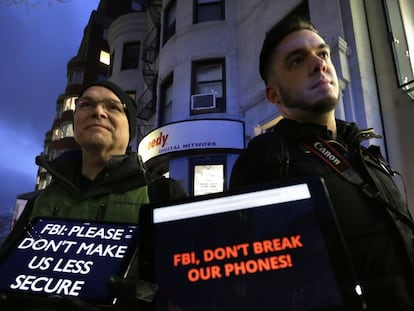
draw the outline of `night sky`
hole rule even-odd
[[[66,66],[68,61],[76,55],[83,35],[83,31],[88,22],[91,12],[98,7],[99,0],[67,0],[60,2],[53,0],[30,0],[35,5],[5,5],[4,1],[0,1],[0,98],[1,102],[0,125],[0,139],[1,143],[0,164],[1,185],[0,190],[0,213],[7,212],[14,207],[16,195],[34,190],[36,181],[37,169],[34,158],[42,152],[46,132],[50,130],[55,116],[56,102],[59,95],[64,93],[66,85]]]

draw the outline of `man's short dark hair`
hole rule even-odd
[[[275,50],[279,44],[285,37],[291,33],[296,31],[305,29],[313,31],[316,33],[318,32],[314,25],[307,19],[301,16],[297,15],[288,16],[283,19],[277,24],[270,29],[267,33],[261,50],[260,57],[259,71],[262,79],[267,84],[269,76],[273,54]]]

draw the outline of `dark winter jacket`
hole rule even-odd
[[[282,119],[271,132],[267,132],[252,139],[244,152],[240,155],[233,168],[229,189],[234,189],[271,182],[277,180],[290,178],[316,175],[324,178],[336,214],[346,241],[355,269],[365,291],[371,310],[406,310],[402,305],[410,305],[407,310],[413,307],[413,287],[412,278],[414,267],[414,250],[413,223],[406,204],[394,183],[391,176],[393,172],[381,158],[376,148],[364,148],[360,145],[363,140],[374,137],[373,131],[360,131],[355,124],[337,120],[337,139],[333,142],[330,132],[323,126]],[[355,184],[348,181],[325,163],[303,145],[312,140],[317,136],[326,140],[349,161],[362,179],[362,184]]]
[[[178,183],[170,179],[159,177],[149,179],[149,175],[146,171],[137,154],[133,153],[125,155],[113,157],[108,165],[92,182],[81,175],[81,150],[66,152],[53,161],[47,161],[41,158],[37,158],[37,164],[47,170],[52,175],[52,182],[35,199],[28,202],[13,230],[0,249],[0,259],[16,242],[27,225],[28,221],[38,216],[55,217],[59,218],[117,222],[122,223],[138,223],[140,206],[150,202],[160,202],[185,197],[185,192]],[[92,310],[86,305],[82,305],[82,301],[60,301],[46,305],[42,305],[44,300],[39,299],[35,308],[32,302],[17,301],[17,304],[3,301],[6,307],[12,307],[16,310],[66,310]],[[123,310],[135,306],[136,301],[123,303],[117,310]],[[135,264],[130,270],[129,279],[137,279],[137,268]],[[0,298],[0,307],[2,303]]]

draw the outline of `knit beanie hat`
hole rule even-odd
[[[90,83],[86,85],[80,93],[79,96],[80,98],[86,90],[90,87],[95,86],[101,86],[106,88],[112,91],[120,100],[124,104],[126,108],[126,113],[129,125],[129,142],[131,142],[134,137],[136,133],[137,115],[137,109],[136,102],[132,99],[130,95],[128,94],[116,84],[110,81],[106,80],[96,81]]]

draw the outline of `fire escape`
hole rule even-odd
[[[152,24],[150,29],[142,45],[143,47],[142,59],[143,63],[143,77],[145,84],[144,90],[137,100],[137,108],[138,106],[137,117],[142,120],[149,121],[151,117],[153,117],[156,112],[156,105],[157,99],[156,95],[158,74],[158,58],[160,46],[160,36],[162,0],[144,0],[140,2],[147,6],[147,11],[150,17]],[[147,122],[142,122],[142,123],[138,130],[137,137],[138,143],[147,133],[150,126],[144,124]]]

